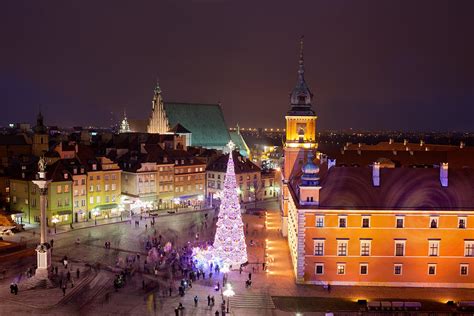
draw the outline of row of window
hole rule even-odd
[[[109,177],[109,175],[105,175],[104,178],[105,181],[108,181],[110,179],[112,180],[116,180],[116,174],[112,174],[109,179]],[[96,175],[95,179],[100,181],[101,177],[100,175]],[[94,176],[92,175],[90,175],[89,178],[90,181],[93,181],[94,180]]]
[[[85,179],[81,179],[81,185],[85,185],[86,184],[86,180]],[[79,181],[78,180],[74,180],[74,186],[78,186],[79,185]]]
[[[439,216],[431,216],[427,226],[430,228],[439,228]],[[396,216],[395,219],[395,224],[394,222],[396,228],[405,228],[405,216]],[[338,228],[348,228],[347,221],[347,216],[343,215],[338,217]],[[370,216],[368,215],[366,216],[362,216],[361,225],[362,228],[370,228],[371,226]],[[325,227],[324,219],[324,215],[316,215],[315,226],[319,228]],[[462,229],[467,228],[467,217],[461,216],[458,219],[458,223],[457,227]]]
[[[66,199],[58,199],[57,202],[57,207],[68,206],[69,206],[70,202],[69,198],[64,198]],[[116,195],[111,195],[113,196],[106,196],[105,198],[105,202],[108,203],[111,201],[114,202],[116,201]],[[32,200],[31,198],[31,204],[32,208],[37,206],[37,201],[34,197]],[[96,199],[96,203],[101,203],[101,197],[97,195]],[[12,202],[16,204],[17,200],[16,196],[12,196]],[[79,207],[79,202],[77,199],[74,203],[74,207]],[[90,204],[94,204],[94,197],[90,197]],[[85,206],[85,199],[81,199],[81,206]],[[25,204],[27,205],[29,204],[29,200],[25,198]],[[46,204],[48,204],[48,200],[46,200]]]
[[[371,249],[372,239],[360,239],[360,256],[371,256]],[[440,240],[434,239],[428,241],[428,256],[439,256],[440,250]],[[348,256],[348,247],[349,239],[337,239],[337,256]],[[325,250],[325,239],[314,239],[314,256],[324,256]],[[394,256],[405,256],[406,240],[394,240]],[[464,256],[469,257],[474,257],[474,240],[464,240]]]
[[[77,190],[74,190],[74,196],[82,195],[82,196],[86,194],[86,191],[83,187],[80,192],[79,194],[79,190],[75,189]]]
[[[110,187],[109,184],[105,184],[104,187],[104,191],[106,191],[106,192],[110,190],[113,191],[115,191],[117,188],[115,183],[112,183]],[[95,191],[98,192],[102,191],[101,190],[101,185],[97,184],[95,187],[96,189]],[[94,187],[94,185],[90,185],[89,192],[94,192]]]
[[[188,169],[182,168],[175,168],[175,172],[176,174],[183,173],[200,172],[204,172],[204,168],[202,167],[197,167],[193,168],[186,168]]]
[[[193,177],[189,175],[188,174],[187,178],[184,176],[179,176],[175,177],[175,181],[185,181],[187,179],[189,182],[192,178],[196,180],[203,179],[204,179],[204,175],[194,175]]]
[[[346,268],[346,263],[336,263],[336,275],[345,275],[347,271]],[[359,263],[359,275],[369,275],[369,263]],[[459,264],[459,274],[462,276],[469,276],[469,264]],[[427,264],[427,275],[437,275],[437,264],[433,263]],[[324,263],[315,263],[315,275],[325,275]],[[395,263],[393,266],[393,275],[403,275],[403,264]]]
[[[185,190],[185,186],[175,186],[175,192],[183,192]],[[195,186],[195,190],[203,190],[203,184],[196,184]],[[191,191],[192,189],[192,185],[187,185],[187,191]]]
[[[105,203],[116,202],[116,195],[108,196],[109,195],[105,196]],[[95,203],[97,204],[101,203],[101,196],[96,196],[95,199]],[[94,204],[94,197],[91,196],[89,199],[89,203],[92,204]]]

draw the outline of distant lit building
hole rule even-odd
[[[131,132],[130,126],[126,115],[126,113],[124,110],[124,116],[121,122],[120,121],[119,133],[126,133]]]
[[[219,149],[224,149],[230,138],[220,104],[175,103],[169,102],[164,102],[161,93],[162,91],[157,83],[152,102],[152,109],[147,126],[147,132],[163,134],[170,133],[187,134],[188,144],[192,146]],[[180,130],[173,130],[178,124],[180,125]]]

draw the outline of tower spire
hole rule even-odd
[[[304,72],[304,38],[303,34],[300,38],[300,50],[299,67],[298,73],[301,81],[302,78],[303,80]]]
[[[295,110],[300,111],[308,111],[312,112],[311,108],[312,98],[313,96],[305,81],[304,76],[304,36],[300,36],[300,49],[298,73],[296,86],[293,90],[290,95],[290,102],[292,107],[291,111]]]

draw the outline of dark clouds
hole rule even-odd
[[[222,102],[227,121],[231,126],[239,121],[241,126],[284,126],[283,118],[288,106],[288,95],[296,79],[299,34],[305,34],[306,78],[315,95],[315,107],[319,115],[319,126],[323,128],[472,130],[474,113],[474,44],[472,39],[474,2],[470,1],[243,1],[113,1],[7,1],[0,3],[0,104],[4,110],[0,124],[16,121],[32,121],[40,102],[45,110],[47,124],[109,124],[111,112],[121,112],[124,107],[132,118],[146,118],[149,113],[154,82],[158,76],[166,101]]]

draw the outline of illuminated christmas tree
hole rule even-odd
[[[225,178],[217,224],[216,232],[213,247],[213,256],[216,261],[220,261],[224,265],[236,267],[243,263],[247,262],[247,253],[240,205],[237,190],[237,186],[232,152],[233,154],[234,145],[231,140],[228,145],[229,149],[229,156]]]

